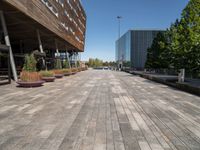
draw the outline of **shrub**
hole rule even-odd
[[[77,67],[80,67],[80,61],[77,61]]]
[[[70,73],[72,71],[69,69],[63,69],[63,73]]]
[[[63,74],[63,70],[51,70],[55,73],[54,74],[58,75],[59,74]]]
[[[76,69],[80,72],[81,70],[82,72],[82,68],[80,67]]]
[[[62,66],[61,61],[58,57],[55,62],[55,69],[62,69]]]
[[[54,77],[54,72],[52,71],[40,71],[39,73],[41,77]]]
[[[29,54],[25,55],[25,61],[24,63],[22,72],[20,74],[20,79],[25,82],[30,82],[39,81],[40,79],[41,78],[39,73],[37,72],[36,71],[36,66],[37,62],[33,54],[27,55]]]
[[[63,68],[69,68],[69,61],[67,60],[66,59],[63,63]]]
[[[36,66],[37,62],[33,54],[29,55],[25,55],[25,62],[23,67],[23,71],[31,72],[35,72],[36,70]]]
[[[76,68],[72,68],[71,71],[73,72],[77,72],[79,70]]]

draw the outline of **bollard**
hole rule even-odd
[[[178,82],[181,83],[185,81],[185,69],[181,69],[179,70],[180,72],[178,76]]]

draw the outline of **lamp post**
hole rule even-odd
[[[121,22],[122,16],[117,16],[118,22],[118,53],[117,51],[118,55],[118,59],[119,59],[118,62],[118,67],[120,71],[122,67],[123,60],[120,61],[121,57],[120,55],[119,57],[119,51],[121,51],[120,47],[120,43],[121,29]],[[120,60],[119,58],[120,57]],[[121,66],[120,67],[120,65],[121,65]]]
[[[121,35],[120,36],[121,32],[120,29],[121,31],[121,22],[122,16],[117,16],[118,22],[118,34],[119,38],[118,36],[119,39]]]

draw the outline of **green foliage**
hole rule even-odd
[[[62,69],[62,66],[61,61],[58,57],[55,62],[55,69]]]
[[[31,72],[35,72],[36,70],[36,66],[37,62],[33,54],[29,55],[27,55],[29,54],[25,55],[25,60],[23,68],[23,71]]]
[[[103,66],[103,61],[97,58],[95,59],[90,58],[88,63],[89,67],[98,67]]]
[[[54,77],[54,73],[51,71],[40,71],[39,73],[41,77]]]
[[[62,69],[63,73],[70,73],[72,71],[69,69],[63,69],[63,71]]]
[[[200,71],[200,1],[198,0],[190,0],[188,4],[184,10],[183,11],[180,20],[176,20],[174,24],[172,24],[165,34],[165,38],[159,35],[157,37],[154,41],[152,45],[148,50],[146,67],[153,68],[162,68],[164,67],[177,69],[185,68],[187,73],[189,73],[194,76],[195,75],[197,75]]]
[[[80,61],[77,61],[77,67],[80,67]]]
[[[95,59],[90,58],[88,62],[87,63],[88,66],[91,67],[95,67],[93,68],[97,67],[104,66],[116,67],[117,65],[118,64],[114,61],[109,61],[111,62],[106,61],[104,62],[101,60],[97,58]]]
[[[72,67],[71,72],[77,72],[79,70],[77,68],[73,68]]]
[[[103,66],[109,66],[109,62],[105,61],[107,62],[103,62]]]
[[[124,61],[123,64],[124,67],[130,68],[131,66],[131,61]]]
[[[147,61],[145,66],[147,67],[145,68],[168,68],[168,64],[169,66],[167,59],[166,61],[165,53],[167,49],[167,39],[165,35],[166,34],[159,32],[161,33],[158,33],[156,37],[153,41],[152,45],[149,49],[148,47],[147,54]]]
[[[113,67],[117,67],[117,63],[115,61],[111,61],[107,64],[109,64],[109,66]]]
[[[67,60],[66,59],[63,63],[63,68],[69,68],[69,61]]]
[[[190,0],[190,1],[182,13],[182,16],[179,27],[179,37],[180,49],[182,56],[182,60],[185,65],[186,70],[189,70],[191,74],[192,73],[195,73],[196,75],[196,72],[200,71],[200,1],[198,0]]]

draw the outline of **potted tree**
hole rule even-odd
[[[80,61],[77,61],[77,72],[81,72],[82,71],[80,65]]]
[[[39,73],[41,77],[41,79],[45,81],[46,82],[54,82],[55,78],[54,73],[53,71],[40,71]]]
[[[21,73],[20,74],[20,80],[16,82],[20,85],[18,86],[25,87],[34,87],[43,86],[41,85],[45,82],[42,80],[41,79],[40,75],[36,70],[36,64],[37,62],[33,54],[29,55],[26,55],[25,58],[25,62]]]
[[[62,78],[64,76],[62,68],[61,60],[58,58],[57,57],[55,64],[55,70],[53,70],[54,73],[56,78]]]
[[[68,76],[71,75],[71,69],[63,69],[63,72],[64,76]]]
[[[64,76],[68,76],[71,75],[71,70],[69,64],[69,63],[66,59],[63,63],[63,69],[64,67],[63,72]]]

